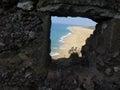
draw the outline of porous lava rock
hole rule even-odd
[[[120,0],[1,0],[0,5],[0,90],[120,90],[120,27],[119,29],[120,21]],[[57,61],[52,61],[49,54],[50,52],[50,36],[51,16],[63,16],[65,17],[70,16],[74,17],[78,16],[85,17],[89,18],[97,22],[97,24],[94,32],[86,41],[86,45],[82,49],[82,58],[69,58],[67,59],[63,58]],[[32,4],[26,3],[27,2],[32,2]]]

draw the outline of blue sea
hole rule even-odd
[[[50,36],[51,42],[51,54],[50,52],[51,56],[59,55],[58,50],[61,49],[62,49],[63,39],[72,33],[71,32],[68,28],[70,25],[64,24],[52,23],[51,30],[51,38]]]

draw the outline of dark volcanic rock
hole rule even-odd
[[[0,90],[120,90],[120,27],[119,29],[120,21],[120,0],[1,0],[0,3]],[[79,16],[90,18],[98,23],[94,32],[86,41],[86,45],[82,49],[82,58],[79,58],[77,54],[72,54],[70,58],[68,59],[63,58],[58,61],[54,61],[50,62],[50,27],[51,23],[50,16],[70,16],[74,17]]]
[[[49,54],[49,27],[42,27],[46,25],[50,25],[49,15],[48,14],[40,13],[39,14],[35,12],[26,12],[19,10],[16,12],[10,12],[4,13],[4,16],[1,16],[0,21],[0,73],[1,71],[0,77],[2,80],[2,82],[0,82],[0,85],[6,85],[12,86],[10,85],[23,86],[30,86],[32,82],[36,86],[38,81],[41,82],[40,79],[44,79],[47,73],[47,66],[49,62],[50,58]],[[41,51],[45,50],[44,51],[44,52]]]
[[[118,0],[73,0],[75,1],[71,0],[49,0],[51,1],[47,0],[42,0],[44,1],[39,0],[39,2],[37,8],[40,11],[45,11],[49,12],[53,15],[62,16],[81,16],[90,18],[96,21],[96,22],[100,22],[104,20],[106,20],[110,18],[113,18],[120,19],[120,1]]]
[[[1,0],[0,3],[0,7],[4,8],[5,9],[10,9],[8,8],[12,7],[17,4],[19,0]]]

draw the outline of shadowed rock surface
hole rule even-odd
[[[50,14],[57,16],[55,15],[60,16],[81,16],[90,18],[96,21],[96,22],[100,22],[104,20],[110,19],[111,18],[115,18],[120,19],[120,1],[118,0],[44,0],[42,1],[43,5],[42,3],[43,6],[41,6],[41,0],[39,0],[38,6],[38,10],[42,11],[46,11],[52,13]]]
[[[0,5],[0,90],[120,90],[120,27],[119,29],[120,21],[120,0],[1,0]],[[78,58],[77,55],[71,55],[69,59],[63,58],[57,61],[52,61],[49,55],[50,51],[50,31],[51,21],[50,17],[53,16],[70,16],[74,17],[79,16],[90,18],[98,23],[94,32],[86,41],[86,45],[82,49],[82,58]]]

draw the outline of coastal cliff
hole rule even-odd
[[[120,27],[119,29],[120,21],[120,0],[1,0],[0,5],[0,90],[119,90],[120,88]],[[92,19],[98,23],[93,34],[86,41],[86,45],[83,46],[82,51],[82,57],[80,58],[73,55],[69,58],[67,60],[64,58],[60,60],[56,61],[52,61],[50,55],[49,56],[50,50],[50,36],[51,16],[59,16],[86,17]]]

